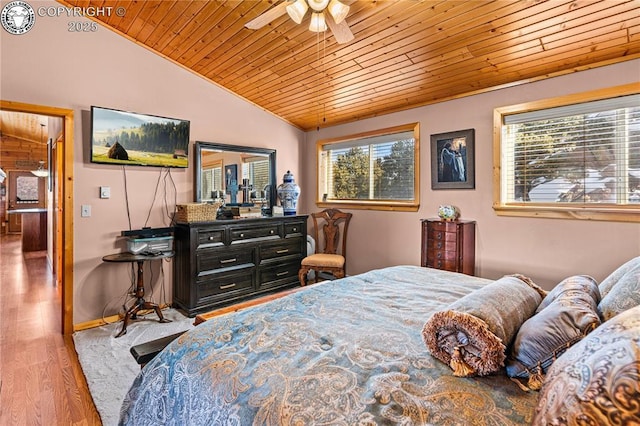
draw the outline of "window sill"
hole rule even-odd
[[[640,222],[640,205],[614,206],[613,205],[589,206],[580,207],[576,206],[560,206],[555,205],[538,205],[534,206],[528,205],[494,205],[493,208],[497,215],[502,216],[531,217],[542,218],[569,219],[626,222]]]
[[[355,202],[350,200],[340,201],[328,201],[324,202],[316,201],[316,206],[319,208],[330,208],[355,209],[369,210],[390,211],[395,211],[414,212],[419,210],[419,204],[413,204],[405,203],[407,204],[384,202]]]

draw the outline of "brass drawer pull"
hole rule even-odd
[[[235,262],[237,259],[238,258],[233,258],[231,259],[221,260],[220,263],[223,264]]]
[[[283,249],[281,250],[277,250],[276,252],[277,254],[281,254],[289,252],[289,249]]]
[[[277,278],[278,277],[283,276],[288,274],[288,271],[283,271],[285,272],[276,273]]]
[[[220,289],[223,290],[235,287],[236,285],[236,283],[232,283],[232,284],[220,286]]]

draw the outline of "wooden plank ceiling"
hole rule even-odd
[[[536,0],[424,1],[412,0],[380,1],[366,0],[350,1],[351,9],[346,19],[355,38],[346,44],[337,44],[330,32],[317,34],[308,30],[309,12],[299,26],[285,14],[259,30],[246,29],[244,24],[277,5],[280,1],[145,1],[59,0],[67,6],[124,8],[124,16],[99,16],[97,20],[119,33],[306,130],[362,119],[496,88],[640,57],[640,0]]]

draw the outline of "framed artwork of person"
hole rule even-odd
[[[436,190],[449,189],[475,189],[475,164],[474,151],[475,129],[468,129],[431,135],[431,177],[432,189]]]

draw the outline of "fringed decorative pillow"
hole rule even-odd
[[[528,389],[539,390],[542,384],[544,374],[555,360],[571,346],[578,342],[599,325],[600,321],[597,311],[597,302],[599,298],[598,288],[594,279],[587,276],[573,276],[564,280],[553,289],[543,300],[537,313],[522,324],[510,348],[506,366],[507,375],[513,378],[528,380],[527,385]]]
[[[521,324],[532,315],[546,293],[529,279],[520,275],[504,277],[459,299],[443,311],[436,312],[425,324],[422,331],[423,339],[431,354],[452,368],[456,376],[486,375],[499,371],[504,364],[506,347],[515,335]]]
[[[640,425],[640,305],[622,313],[604,323],[582,340],[565,352],[551,367],[543,384],[534,416],[533,425],[577,424],[592,425]]]

